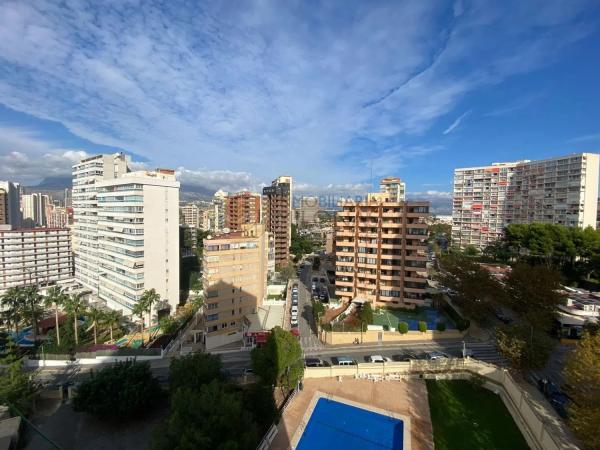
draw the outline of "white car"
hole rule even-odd
[[[291,323],[292,328],[293,327],[297,327],[298,325],[298,319],[296,318],[292,318],[290,323]]]
[[[391,359],[387,357],[385,357],[381,355],[371,355],[369,358],[369,362],[374,363],[382,363],[391,362]]]
[[[292,315],[293,314],[297,314],[298,312],[298,306],[294,305],[291,308]]]
[[[432,361],[448,359],[448,356],[445,354],[441,352],[435,351],[427,353],[426,352],[426,357],[427,359]]]

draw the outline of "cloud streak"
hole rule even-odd
[[[455,119],[453,123],[444,130],[442,134],[446,135],[452,132],[460,125],[462,121],[470,112],[471,111],[467,111]]]

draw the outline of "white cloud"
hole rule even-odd
[[[594,134],[589,134],[575,137],[568,140],[567,142],[570,143],[576,143],[594,141],[600,141],[600,133],[592,133]]]
[[[442,134],[446,135],[450,133],[456,129],[461,123],[464,118],[471,112],[467,111],[454,120],[454,122],[444,130]]]
[[[310,9],[303,3],[268,1],[236,4],[225,2],[184,4],[177,1],[154,3],[115,2],[108,8],[86,0],[58,2],[40,0],[36,2],[4,1],[0,18],[0,102],[14,109],[63,123],[70,131],[95,143],[129,149],[161,165],[205,167],[208,172],[226,168],[235,173],[249,172],[261,180],[270,179],[288,167],[294,177],[319,185],[365,180],[364,155],[348,158],[349,142],[364,135],[377,144],[376,171],[391,170],[406,165],[404,138],[422,135],[440,118],[453,111],[465,95],[477,89],[547,64],[559,50],[590,31],[574,21],[586,5],[579,2],[543,1],[543,7],[527,2],[458,2],[445,8],[429,2],[358,3],[349,9],[345,2],[324,4]],[[234,187],[247,182],[243,178],[228,181]],[[354,167],[344,164],[345,159],[352,159]]]

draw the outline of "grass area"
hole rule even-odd
[[[373,317],[373,324],[378,325],[387,325],[394,328],[397,328],[398,322],[408,320],[406,319],[421,320],[426,320],[426,316],[425,311],[421,308],[415,308],[414,310],[408,309],[379,309],[378,312],[374,312]]]
[[[482,387],[477,387],[469,381],[462,380],[444,381],[426,380],[432,424],[433,424],[435,450],[529,450],[528,446],[520,431],[499,396]]]

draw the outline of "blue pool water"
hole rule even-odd
[[[298,450],[312,450],[316,449],[337,450],[403,450],[403,443],[404,425],[402,420],[391,417],[321,397],[317,402],[297,447]]]

